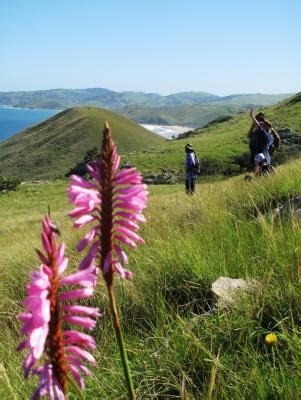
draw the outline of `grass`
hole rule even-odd
[[[136,391],[139,399],[269,399],[300,399],[301,376],[299,368],[301,360],[300,324],[301,320],[300,271],[301,224],[292,214],[281,220],[274,219],[271,210],[276,204],[301,192],[300,160],[278,168],[275,176],[245,184],[242,176],[220,182],[198,185],[196,196],[187,198],[181,185],[151,187],[150,202],[147,212],[148,222],[142,229],[141,235],[146,239],[146,244],[130,254],[130,269],[135,273],[133,282],[116,282],[116,289]],[[39,246],[40,221],[50,203],[54,220],[61,226],[63,240],[67,243],[72,268],[76,268],[80,257],[74,252],[74,245],[81,235],[74,233],[66,216],[69,207],[65,196],[66,182],[59,181],[49,184],[21,186],[18,192],[0,194],[0,286],[0,394],[3,399],[28,398],[35,384],[34,377],[24,382],[21,369],[22,356],[14,350],[19,340],[19,324],[14,316],[21,310],[20,302],[23,297],[29,271],[38,266],[33,248]],[[95,333],[98,343],[96,354],[97,364],[92,377],[87,380],[86,399],[126,399],[118,350],[114,342],[105,289],[100,284],[92,304],[99,304],[104,316],[99,320]],[[257,279],[258,287],[255,293],[241,297],[233,308],[219,311],[211,315],[203,315],[211,301],[210,285],[219,276]],[[265,334],[276,331],[280,345],[271,348],[264,343]],[[69,399],[76,399],[72,393]]]

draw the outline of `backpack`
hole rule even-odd
[[[194,153],[195,157],[195,163],[193,167],[191,168],[193,168],[193,172],[197,174],[198,176],[200,173],[200,161],[197,155],[195,154],[197,153]]]

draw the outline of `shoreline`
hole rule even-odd
[[[181,126],[177,125],[166,125],[148,124],[140,123],[140,125],[149,130],[152,132],[156,133],[168,139],[173,139],[173,136],[176,137],[180,134],[189,131],[196,129],[192,127]]]

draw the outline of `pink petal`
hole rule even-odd
[[[115,269],[117,273],[121,276],[121,278],[130,280],[131,278],[132,280],[132,273],[129,271],[123,268],[119,262],[114,262]]]
[[[61,308],[64,312],[77,313],[89,315],[95,317],[97,317],[101,315],[98,308],[86,306],[76,305],[65,305]]]
[[[52,252],[50,244],[47,236],[45,232],[42,232],[41,237],[43,246],[46,252],[49,254]]]
[[[92,182],[88,182],[88,181],[76,175],[71,175],[71,183],[79,186],[85,188],[95,189],[97,188],[96,184]]]
[[[115,220],[114,223],[115,225],[115,223],[123,226],[131,230],[136,231],[139,229],[139,226],[133,222],[132,221],[119,219],[120,220]]]
[[[75,290],[68,292],[64,293],[59,296],[59,300],[61,301],[65,301],[82,298],[88,298],[93,296],[93,291],[95,291],[91,288],[85,288],[81,289]]]
[[[85,287],[94,287],[96,283],[96,274],[95,267],[92,267],[85,269],[70,275],[65,276],[65,277],[60,280],[60,286],[67,284],[79,284]]]
[[[85,373],[86,376],[90,376],[91,374],[91,373],[88,368],[87,368],[76,358],[70,355],[68,355],[67,358],[68,361],[74,365],[80,370]]]
[[[71,323],[76,324],[88,329],[94,329],[96,325],[96,321],[90,318],[86,317],[76,316],[68,314],[65,314],[62,318],[63,320]]]
[[[140,236],[128,229],[119,226],[119,227],[116,228],[116,232],[117,231],[123,235],[136,242],[142,244],[144,243],[144,241]]]
[[[47,257],[45,256],[44,255],[40,250],[36,249],[35,250],[42,263],[48,265],[49,261]]]
[[[114,244],[114,248],[119,256],[120,256],[121,260],[124,264],[128,264],[128,259],[126,255],[126,254],[123,249],[116,244]]]
[[[120,217],[127,218],[134,221],[141,222],[146,222],[146,219],[143,214],[139,213],[131,212],[119,211],[115,213],[114,212],[114,217]]]
[[[65,249],[65,245],[63,241],[58,247],[57,258],[57,262],[60,263],[61,263],[64,257]]]
[[[76,247],[79,252],[81,252],[87,245],[93,241],[99,231],[99,229],[98,227],[94,227],[91,231],[87,233],[83,239],[78,243]]]
[[[69,364],[68,367],[69,370],[77,383],[82,390],[85,388],[83,379],[80,375],[76,367],[71,364]]]
[[[106,255],[103,265],[103,274],[105,274],[109,273],[112,263],[112,253],[110,252]]]
[[[68,354],[70,352],[78,357],[87,361],[94,365],[96,365],[96,362],[93,356],[88,352],[80,348],[81,347],[70,345],[72,346],[67,346],[66,345],[65,350]]]
[[[99,249],[100,243],[99,241],[95,241],[93,245],[91,247],[88,253],[83,259],[80,264],[79,267],[80,270],[83,270],[90,267],[96,256]]]
[[[66,269],[68,265],[69,260],[67,259],[69,258],[65,258],[61,261],[63,262],[58,263],[58,275],[60,276]]]
[[[89,163],[86,167],[87,170],[91,176],[92,177],[97,181],[101,180],[100,179],[100,175],[98,170],[97,172]]]
[[[96,346],[95,341],[91,336],[86,334],[82,332],[69,330],[70,331],[67,331],[63,332],[64,338],[64,344],[75,344],[88,347],[95,350]]]
[[[90,223],[96,219],[96,217],[92,215],[83,215],[74,222],[74,226],[75,228],[79,228],[85,225]]]
[[[134,249],[136,248],[136,244],[135,242],[131,240],[127,237],[123,235],[116,235],[115,238],[116,239],[120,240],[121,242]]]

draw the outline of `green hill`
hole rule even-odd
[[[45,121],[14,136],[4,142],[0,143],[0,175],[11,176],[17,176],[23,179],[37,179],[42,178],[47,179],[62,176],[78,162],[82,160],[86,152],[94,147],[99,148],[101,141],[101,133],[106,119],[114,131],[114,138],[120,152],[132,152],[136,150],[145,150],[150,146],[162,143],[164,139],[158,135],[150,132],[132,121],[111,111],[92,107],[80,107],[66,110]]]
[[[135,105],[128,106],[117,110],[120,114],[124,115],[133,120],[140,123],[164,125],[178,125],[192,127],[201,127],[213,120],[219,117],[232,115],[242,111],[241,107],[230,105],[223,105],[206,104],[202,105],[183,105],[171,107],[150,107]]]

